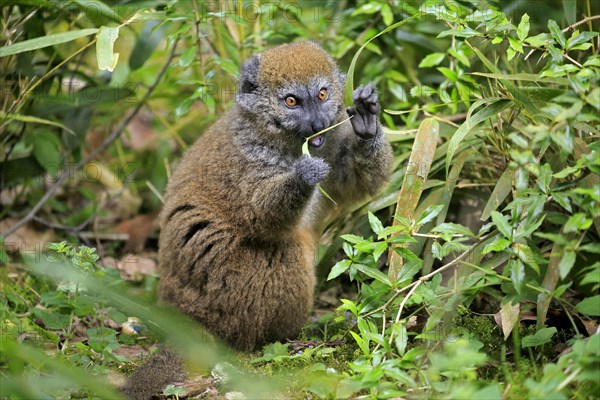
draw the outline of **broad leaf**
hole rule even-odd
[[[554,326],[549,328],[543,328],[539,330],[533,335],[525,336],[522,340],[522,346],[523,348],[539,346],[550,342],[553,335],[558,331]]]
[[[334,279],[343,273],[349,268],[353,261],[346,259],[335,264],[333,268],[331,270],[327,278],[327,281]]]

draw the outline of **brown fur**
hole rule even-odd
[[[332,58],[317,45],[311,42],[299,42],[279,46],[262,53],[260,58],[261,62],[260,66],[259,75],[260,80],[267,85],[272,86],[276,86],[288,81],[305,83],[314,76],[315,70],[319,70],[326,75],[332,76],[335,66]]]
[[[296,183],[293,166],[300,156],[302,139],[286,136],[268,121],[252,116],[236,104],[215,123],[186,153],[168,185],[161,217],[159,252],[161,274],[160,296],[200,322],[208,329],[238,349],[251,350],[264,343],[296,337],[306,319],[313,303],[315,250],[323,226],[334,211],[332,204],[319,193],[316,187]],[[332,167],[323,187],[343,206],[377,192],[390,173],[391,149],[382,134],[371,140],[363,140],[356,135],[351,124],[347,123],[327,133],[327,144],[310,152],[323,159]],[[259,84],[267,88],[278,85],[280,79],[308,79],[318,74],[326,76],[337,85],[338,121],[346,117],[341,98],[342,88],[339,72],[332,59],[316,44],[304,43],[278,47],[260,54]]]

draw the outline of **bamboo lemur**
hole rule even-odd
[[[241,68],[236,104],[227,112],[187,151],[167,187],[161,219],[161,232],[159,244],[160,296],[197,320],[210,331],[237,349],[248,351],[268,342],[295,337],[304,323],[313,304],[315,249],[325,223],[336,211],[377,192],[389,176],[392,158],[391,149],[378,121],[379,105],[373,84],[357,88],[353,95],[354,106],[345,108],[343,98],[344,78],[332,58],[314,42],[300,42],[278,46],[251,57]],[[305,138],[345,119],[350,115],[354,118],[309,141],[310,157],[301,151]],[[317,183],[340,205],[335,206],[318,191]]]

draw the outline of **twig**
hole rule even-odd
[[[39,217],[35,216],[32,217],[33,220],[50,228],[68,231],[72,232],[77,233],[81,231],[97,216],[97,211],[91,215],[82,223],[76,226],[71,226],[53,222],[45,220]]]
[[[175,56],[178,40],[175,40],[168,58],[152,84],[141,100],[139,101],[134,109],[104,141],[77,164],[75,168],[79,169],[94,159],[119,137],[129,124],[142,108],[159,83],[166,72],[172,61]],[[6,231],[1,234],[5,237],[10,235],[23,225],[31,220],[41,208],[54,194],[62,185],[71,174],[62,174],[58,180],[50,187],[34,207],[30,210],[28,214],[12,226]]]
[[[395,319],[394,324],[397,324],[400,320],[401,314],[405,305],[407,301],[415,291],[418,287],[418,286],[425,281],[419,279],[402,301],[399,307],[398,312]],[[388,342],[390,346],[393,342],[394,336],[394,330],[392,330],[390,334],[390,337]]]
[[[148,187],[153,193],[161,202],[162,203],[164,203],[164,198],[156,187],[148,180],[145,181],[145,182]]]
[[[576,65],[580,68],[583,68],[582,64],[581,64],[572,58],[567,54],[564,54],[563,56]]]
[[[600,19],[600,15],[593,15],[595,16],[587,17],[563,29],[562,32],[567,32],[567,31],[576,27],[587,22],[592,21],[596,19]]]

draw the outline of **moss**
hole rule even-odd
[[[252,371],[259,376],[268,377],[274,377],[284,383],[285,393],[282,394],[284,398],[293,400],[318,398],[314,394],[306,390],[309,385],[311,374],[311,368],[316,364],[321,363],[327,368],[332,368],[340,372],[344,372],[349,370],[348,363],[359,356],[357,346],[353,344],[346,344],[333,348],[333,352],[325,355],[320,355],[318,350],[311,354],[307,351],[305,356],[290,358],[285,357],[276,361],[264,362],[256,364],[249,363],[254,359],[261,356],[261,352],[239,355],[240,362],[246,366],[249,371]]]
[[[483,345],[482,349],[488,356],[494,360],[500,360],[500,354],[502,345],[504,341],[502,330],[495,322],[493,316],[483,315],[473,315],[467,308],[460,306],[453,321],[456,326],[464,328],[469,332],[470,338],[474,338],[480,341]]]

